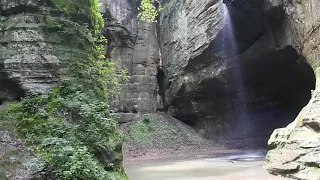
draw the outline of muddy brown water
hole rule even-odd
[[[289,179],[281,177],[273,176],[269,174],[263,169],[264,157],[257,155],[235,155],[231,156],[218,158],[212,158],[189,160],[163,160],[141,161],[135,162],[125,163],[125,170],[129,177],[129,180],[282,180]]]

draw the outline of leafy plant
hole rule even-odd
[[[156,7],[155,4],[159,4],[157,0],[141,0],[141,4],[138,8],[139,11],[138,18],[143,21],[152,22],[156,22],[156,21],[158,14],[162,9],[161,7]]]
[[[26,97],[19,103],[10,106],[8,110],[0,113],[0,118],[11,124],[18,136],[26,140],[35,157],[38,159],[37,163],[29,163],[35,167],[35,179],[42,179],[73,180],[75,179],[86,180],[111,180],[126,179],[122,164],[122,154],[121,150],[123,138],[117,128],[117,124],[110,114],[108,102],[111,97],[119,92],[118,80],[117,79],[114,64],[106,60],[104,46],[107,40],[99,34],[103,25],[103,20],[99,10],[99,0],[80,0],[51,0],[56,8],[65,13],[67,15],[59,19],[48,19],[43,31],[58,30],[61,37],[72,37],[78,46],[80,43],[82,48],[87,52],[87,56],[84,56],[76,61],[68,61],[61,73],[61,82],[50,92],[40,95],[35,95],[31,94]],[[73,14],[78,12],[87,14],[92,24],[88,26],[74,21],[68,17],[68,14]]]

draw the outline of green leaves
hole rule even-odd
[[[86,146],[78,146],[73,143],[75,142],[66,141],[65,139],[55,138],[46,138],[41,145],[45,151],[42,151],[40,154],[41,159],[45,160],[49,166],[48,169],[54,169],[55,178],[63,180],[84,179],[105,180],[112,179],[112,174],[104,170],[103,166],[93,157]]]
[[[123,138],[118,129],[115,120],[110,116],[108,101],[115,94],[119,92],[119,87],[114,64],[105,59],[105,47],[106,39],[99,34],[103,25],[102,15],[99,12],[99,0],[51,0],[54,6],[62,11],[66,15],[58,20],[48,18],[46,28],[52,31],[58,31],[61,39],[76,38],[75,47],[83,40],[83,48],[87,55],[77,60],[66,60],[62,64],[66,64],[61,75],[61,81],[54,90],[44,95],[34,95],[26,97],[19,103],[10,107],[8,111],[1,113],[0,117],[4,119],[15,127],[18,135],[27,141],[34,154],[42,165],[37,168],[36,176],[39,180],[43,179],[72,180],[76,179],[85,180],[89,179],[91,180],[126,179],[122,166],[122,157],[121,148]],[[73,20],[69,14],[81,15],[83,13],[89,17],[92,26],[80,23]]]
[[[140,7],[137,9],[140,11],[138,15],[138,18],[143,21],[152,22],[154,22],[158,21],[156,19],[158,15],[158,14],[161,10],[161,8],[157,8],[153,5],[156,3],[159,3],[155,0],[142,0],[141,3]]]
[[[100,9],[101,3],[97,0],[51,0],[54,6],[61,10],[63,12],[67,14],[75,14],[78,16],[87,16],[87,18],[89,22],[90,20],[93,31],[94,34],[99,33],[100,33],[102,29],[104,26],[104,22],[101,12],[100,14]]]
[[[45,163],[42,169],[38,169],[37,175],[40,180],[46,177],[52,177],[59,180],[87,179],[98,180],[116,179],[118,177],[126,178],[121,169],[121,165],[122,157],[118,147],[121,146],[123,138],[117,128],[117,124],[111,117],[108,108],[108,103],[100,98],[101,94],[97,94],[81,83],[80,79],[73,81],[64,82],[49,95],[44,95],[33,97],[27,97],[18,105],[11,106],[8,111],[1,116],[4,118],[10,120],[12,124],[17,124],[18,135],[26,140],[33,147],[35,155]],[[113,156],[110,160],[106,154],[115,154],[119,153],[120,156]],[[95,83],[99,84],[100,81],[96,80]]]

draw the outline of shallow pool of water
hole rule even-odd
[[[126,163],[125,166],[126,173],[128,174],[130,180],[282,180],[287,179],[270,175],[263,169],[263,157],[259,155],[235,155],[231,156],[217,158],[212,158],[192,160],[179,161],[175,160],[159,160],[135,162]]]

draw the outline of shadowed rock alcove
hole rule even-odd
[[[207,49],[199,55],[189,61],[185,71],[184,81],[175,98],[170,104],[169,111],[174,117],[192,126],[203,136],[210,139],[235,140],[242,140],[248,143],[244,146],[266,147],[268,138],[276,128],[284,127],[291,123],[310,99],[312,91],[315,87],[315,76],[313,71],[296,49],[296,44],[282,40],[286,32],[282,25],[286,22],[285,15],[282,9],[275,8],[264,11],[264,1],[249,1],[236,0],[224,2],[222,13],[224,26],[216,36]],[[257,142],[251,138],[258,138]]]
[[[311,92],[315,87],[315,76],[311,67],[305,62],[303,57],[299,57],[295,49],[288,46],[282,49],[263,53],[259,56],[251,59],[240,59],[236,58],[230,61],[239,61],[229,71],[229,75],[227,80],[228,88],[228,96],[224,98],[233,97],[228,101],[231,101],[234,117],[229,124],[229,128],[226,132],[227,137],[236,138],[261,137],[266,140],[260,145],[267,145],[265,143],[274,129],[286,126],[292,122],[304,106],[307,104],[311,97]]]
[[[1,68],[0,71],[0,105],[5,102],[8,101],[17,101],[21,100],[21,98],[25,96],[25,92],[19,84],[8,77],[6,73],[2,72],[1,73]]]

